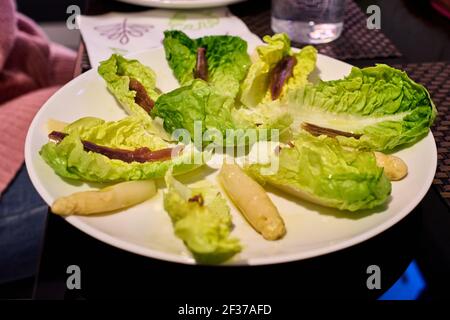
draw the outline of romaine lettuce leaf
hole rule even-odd
[[[184,32],[174,30],[172,31],[165,31],[163,43],[167,60],[169,65],[173,72],[175,77],[181,85],[189,84],[194,78],[194,71],[196,64],[197,45],[195,41],[187,36]]]
[[[239,37],[226,35],[216,36],[207,36],[195,39],[189,38],[185,33],[175,30],[164,31],[165,37],[163,41],[167,60],[174,73],[175,76],[181,85],[189,85],[194,79],[194,71],[196,64],[197,48],[206,48],[206,57],[208,68],[208,82],[217,88],[222,94],[234,97],[238,94],[240,83],[246,75],[250,63],[250,59],[247,52],[247,43]]]
[[[317,50],[311,46],[306,46],[297,53],[293,53],[291,49],[289,37],[284,33],[279,33],[271,37],[266,35],[263,39],[266,44],[257,47],[254,61],[250,67],[248,73],[241,86],[240,99],[241,103],[246,106],[251,107],[255,106],[262,102],[267,102],[271,101],[270,91],[269,88],[271,73],[275,67],[285,56],[292,55],[296,57],[297,63],[293,70],[293,75],[284,86],[280,99],[284,96],[288,87],[291,89],[295,87],[300,87],[306,84],[308,76],[315,68],[317,54]]]
[[[352,137],[338,136],[337,138],[341,144],[355,148],[371,150],[388,151],[400,146],[416,142],[427,134],[436,114],[436,109],[426,89],[421,85],[414,82],[402,71],[381,64],[374,67],[362,68],[353,67],[351,73],[342,80],[324,81],[315,85],[311,84],[289,91],[286,100],[294,118],[293,131],[299,131],[302,121],[323,127],[352,133],[361,137]]]
[[[251,65],[247,75],[241,86],[240,99],[241,103],[246,106],[254,106],[260,103],[268,91],[270,79],[270,72],[282,58],[290,53],[290,39],[286,34],[280,33],[273,36],[266,36],[262,39],[268,44],[259,46],[256,49],[255,61]]]
[[[159,178],[163,177],[167,170],[173,166],[174,174],[180,174],[194,169],[200,166],[203,161],[193,161],[194,157],[201,160],[202,156],[193,148],[186,148],[181,155],[169,160],[140,163],[136,162],[129,163],[119,160],[109,158],[99,153],[85,151],[81,139],[106,147],[134,150],[143,147],[155,150],[171,147],[171,145],[157,136],[146,130],[145,124],[140,117],[132,116],[115,122],[106,122],[97,118],[83,118],[65,127],[64,132],[69,134],[59,144],[49,142],[41,148],[40,155],[55,171],[60,176],[72,179],[99,182],[111,182],[129,180],[135,180]]]
[[[324,206],[351,211],[374,208],[386,202],[391,191],[391,183],[383,173],[383,169],[377,166],[373,152],[365,152],[344,149],[336,139],[323,136],[317,138],[307,134],[301,134],[293,143],[293,147],[282,147],[278,156],[274,155],[278,161],[278,167],[270,163],[265,164],[251,163],[244,168],[246,172],[262,183],[268,183],[298,196],[304,199]]]
[[[167,59],[175,75],[183,86],[159,97],[151,114],[164,119],[164,128],[171,133],[177,129],[187,129],[193,139],[195,121],[202,121],[201,134],[210,129],[217,129],[224,138],[227,130],[239,130],[256,129],[259,138],[261,129],[279,129],[281,135],[288,131],[293,118],[281,108],[273,109],[267,106],[270,101],[260,106],[255,103],[251,107],[246,108],[235,105],[234,97],[237,92],[229,86],[239,82],[245,75],[246,68],[242,67],[247,56],[245,42],[239,38],[224,36],[212,36],[192,40],[183,33],[178,31],[166,31],[165,36],[165,46]],[[260,62],[256,62],[251,66],[257,75],[259,66],[265,70],[267,79],[271,70],[284,55],[290,54],[290,40],[284,33],[264,38],[270,45],[258,47],[258,51],[261,55]],[[306,83],[308,74],[315,68],[316,49],[308,47],[296,54],[300,60],[298,64],[299,68],[294,68],[294,77],[290,78],[286,87],[299,87]],[[193,79],[193,68],[195,67],[196,49],[203,46],[207,47],[207,51],[212,55],[208,57],[208,67],[212,69],[212,80],[207,82],[199,79]],[[252,85],[258,86],[263,79],[258,76],[256,80],[248,73],[246,81]],[[260,101],[268,91],[266,86],[260,93]],[[245,143],[237,138],[237,144]],[[235,61],[242,60],[242,64]],[[228,77],[235,78],[236,82]],[[227,56],[232,55],[232,59]],[[232,46],[234,42],[238,43]]]
[[[230,237],[232,226],[230,211],[226,201],[215,186],[205,181],[201,181],[190,187],[184,185],[175,179],[169,170],[166,175],[167,192],[164,193],[164,208],[169,214],[173,222],[175,235],[182,239],[197,261],[208,264],[224,262],[242,250],[238,239]]]
[[[101,62],[98,68],[98,72],[104,79],[110,92],[111,92],[129,115],[139,115],[144,118],[148,116],[147,112],[135,102],[135,98],[136,92],[129,89],[130,78],[133,78],[139,81],[144,87],[148,95],[152,100],[156,100],[160,93],[156,88],[156,76],[153,70],[142,64],[137,60],[129,60],[117,54],[113,54],[109,59]]]
[[[293,119],[288,109],[284,105],[280,105],[278,102],[262,103],[254,107],[247,108],[245,107],[232,109],[231,113],[233,122],[237,128],[250,129],[256,129],[259,131],[263,129],[267,129],[267,140],[271,139],[270,130],[278,130],[278,136],[280,141],[289,141],[292,137],[291,126]],[[265,139],[257,139],[261,141]]]
[[[271,139],[271,129],[278,129],[280,138],[289,137],[292,118],[285,107],[262,104],[253,108],[235,108],[232,98],[221,93],[214,87],[202,80],[196,79],[190,84],[160,96],[152,111],[152,115],[164,119],[164,128],[171,133],[178,129],[185,128],[190,134],[192,140],[200,133],[204,138],[202,143],[212,142],[214,133],[210,138],[205,134],[206,130],[219,131],[223,140],[213,141],[218,144],[238,145],[249,144],[245,135],[248,129],[255,130],[255,140]],[[196,121],[200,125],[196,133],[195,126]],[[266,130],[265,136],[261,134],[261,130]]]

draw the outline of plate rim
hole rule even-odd
[[[336,243],[321,247],[298,252],[273,256],[252,258],[245,260],[234,261],[232,260],[219,265],[220,266],[245,266],[268,265],[292,262],[311,258],[342,250],[358,244],[372,238],[393,226],[407,216],[422,201],[432,184],[437,167],[437,149],[435,140],[431,130],[429,130],[428,134],[418,142],[428,139],[433,151],[430,159],[432,164],[431,168],[433,173],[427,176],[427,181],[423,181],[420,192],[416,193],[415,200],[411,202],[397,213],[381,223],[363,232],[348,239],[340,240]],[[69,223],[86,234],[96,239],[114,247],[146,257],[174,263],[178,263],[190,265],[202,265],[190,257],[173,253],[169,253],[154,249],[146,248],[141,245],[125,241],[93,227],[76,216],[63,217]],[[41,186],[42,184],[34,171],[30,169],[33,167],[32,160],[34,156],[31,151],[32,147],[31,143],[32,137],[31,133],[37,131],[38,120],[43,113],[47,105],[51,103],[57,96],[61,95],[65,88],[70,87],[75,85],[84,78],[90,77],[92,74],[96,75],[96,69],[93,68],[76,77],[57,90],[44,104],[35,115],[28,129],[25,141],[24,150],[26,168],[29,176],[34,188],[49,206],[51,198],[46,189]],[[134,58],[146,52],[162,50],[162,47],[146,50],[142,50],[126,56],[130,58]],[[321,54],[317,54],[319,56],[334,60],[352,66],[346,62]]]

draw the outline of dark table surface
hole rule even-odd
[[[49,213],[38,275],[35,284],[34,297],[38,299],[72,299],[116,297],[131,298],[169,298],[184,302],[199,298],[214,299],[255,299],[278,298],[299,297],[376,299],[400,278],[411,261],[416,261],[427,284],[421,298],[449,298],[450,276],[450,210],[433,186],[424,199],[410,215],[385,232],[359,245],[324,256],[291,263],[257,267],[221,267],[187,266],[155,260],[125,252],[98,241],[76,229],[57,216]],[[394,43],[403,55],[401,58],[391,58],[364,60],[348,60],[347,62],[360,66],[370,65],[377,62],[392,64],[416,62],[450,61],[450,22],[433,11],[425,1],[378,0],[357,1],[363,10],[370,4],[379,4],[382,14],[382,30]],[[126,11],[141,10],[145,8],[107,0],[89,0],[85,8],[87,14],[96,14],[111,11]],[[269,1],[251,1],[231,6],[232,12],[239,16],[247,15],[269,9]],[[67,290],[67,267],[75,264],[81,268],[81,290]],[[369,290],[366,285],[367,269],[372,264],[381,268],[381,290]],[[78,72],[82,71],[82,56],[85,50],[80,46],[80,61]]]

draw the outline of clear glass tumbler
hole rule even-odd
[[[272,0],[271,26],[273,31],[277,33],[284,32],[288,34],[292,40],[301,43],[317,44],[330,42],[338,38],[342,32],[344,19],[345,0]]]

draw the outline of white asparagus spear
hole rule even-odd
[[[392,181],[397,181],[402,179],[406,176],[408,172],[408,168],[405,162],[401,159],[395,156],[389,155],[384,154],[379,152],[374,152],[376,159],[377,165],[384,168],[384,172],[388,179]]]
[[[58,198],[53,204],[51,208],[53,213],[61,215],[69,215],[73,214],[80,215],[86,215],[107,212],[125,208],[142,202],[150,198],[156,194],[156,187],[153,180],[144,180],[140,181],[132,181],[120,183],[98,190],[78,192],[65,197]]]
[[[219,180],[228,195],[250,224],[257,232],[261,233],[264,238],[268,240],[276,240],[284,236],[286,232],[284,222],[279,214],[277,209],[264,190],[260,185],[243,172],[239,166],[235,164],[230,164],[224,163],[219,174]]]

